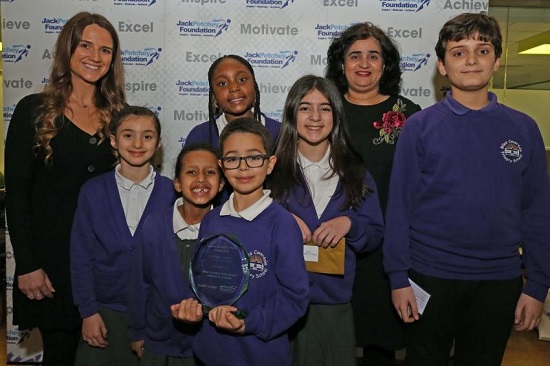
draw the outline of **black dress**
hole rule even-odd
[[[51,141],[53,152],[51,163],[47,166],[44,162],[44,153],[35,154],[35,122],[42,100],[40,94],[33,94],[22,99],[17,105],[10,122],[6,141],[5,158],[6,203],[8,228],[16,264],[13,291],[13,323],[21,329],[36,327],[46,330],[74,330],[80,328],[81,320],[72,298],[69,265],[69,245],[71,228],[79,191],[82,184],[91,177],[106,172],[114,167],[115,159],[108,139],[101,141],[97,134],[92,136],[80,129],[65,117],[57,119],[58,133]],[[43,269],[49,277],[55,290],[54,297],[32,302],[18,289],[17,276],[39,269]]]
[[[390,96],[387,100],[379,104],[370,106],[354,105],[344,99],[344,106],[349,127],[357,149],[365,161],[367,168],[372,175],[377,185],[382,212],[385,212],[394,152],[400,129],[406,118],[420,110],[419,106],[408,99],[401,96]],[[405,347],[402,322],[399,318],[392,304],[389,282],[383,271],[382,258],[382,248],[373,253],[358,256],[352,302],[355,320],[355,328],[357,345],[361,347],[372,345],[378,346],[388,350],[397,350]]]

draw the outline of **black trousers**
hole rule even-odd
[[[63,330],[47,330],[39,328],[41,334],[43,345],[43,357],[42,366],[74,366],[77,346],[81,338],[81,329],[79,328],[71,331]]]
[[[409,277],[432,296],[420,320],[406,326],[407,349],[407,366],[448,366],[450,352],[454,342],[454,356],[455,366],[483,366],[500,365],[513,324],[515,308],[522,288],[522,277],[506,280],[489,280],[485,281],[451,280],[432,277],[413,272]]]

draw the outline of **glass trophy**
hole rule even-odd
[[[232,305],[246,292],[250,275],[249,264],[249,257],[244,246],[236,237],[225,234],[215,234],[204,238],[199,242],[190,261],[189,274],[190,284],[198,300],[201,304],[205,314],[215,307],[221,305]],[[238,311],[233,313],[239,318],[247,317],[244,312]]]

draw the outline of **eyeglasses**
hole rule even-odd
[[[241,157],[233,157],[233,156],[221,158],[222,164],[224,169],[230,170],[239,168],[243,159],[249,168],[258,168],[263,166],[265,161],[270,158],[270,155],[257,154],[259,155],[253,155]]]

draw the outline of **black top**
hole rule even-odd
[[[358,150],[365,161],[367,168],[376,182],[382,211],[385,212],[394,153],[400,130],[398,121],[402,121],[422,108],[408,99],[401,96],[390,96],[387,100],[376,105],[366,106],[352,104],[344,99],[344,106],[348,123],[352,137]],[[405,347],[402,324],[391,302],[391,293],[388,280],[383,271],[381,248],[376,251],[367,255],[358,255],[356,265],[356,277],[353,290],[353,298],[352,302],[355,321],[356,342],[358,347],[375,345],[388,350],[395,350]]]
[[[394,105],[407,118],[414,113],[420,110],[420,106],[414,103],[408,99],[400,96],[390,96],[387,100],[379,104],[367,106],[351,104],[344,97],[344,106],[347,120],[352,137],[358,150],[365,161],[367,168],[373,177],[377,185],[382,210],[384,213],[386,205],[394,153],[400,129],[386,125],[394,131],[383,132],[382,137],[380,131],[385,128],[377,124],[378,128],[373,125],[376,122],[384,123],[384,115],[388,112],[394,111]],[[388,119],[396,116],[390,114],[386,116],[386,122],[390,122]],[[401,100],[402,104],[398,105],[398,100]]]
[[[17,104],[8,128],[5,152],[6,209],[9,234],[16,264],[13,295],[14,311],[13,320],[23,329],[37,326],[46,329],[75,329],[81,321],[73,302],[70,283],[69,262],[69,247],[71,227],[80,188],[84,182],[94,176],[104,173],[113,168],[116,160],[108,140],[100,141],[99,135],[90,135],[76,126],[65,116],[56,121],[59,127],[57,135],[51,140],[53,155],[50,165],[45,165],[43,152],[35,155],[35,121],[39,113],[38,107],[42,104],[41,94],[34,94],[24,98]],[[18,288],[16,276],[34,271],[40,268],[44,269],[56,290],[53,299],[29,300]]]

